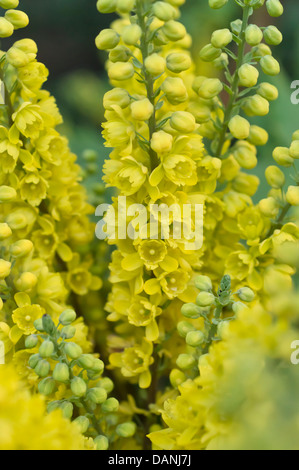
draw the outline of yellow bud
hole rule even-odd
[[[246,141],[240,141],[235,145],[234,156],[235,158],[241,167],[245,169],[251,169],[255,168],[257,164],[256,149],[253,145],[250,144]]]
[[[289,186],[286,196],[286,198],[287,202],[293,206],[299,206],[299,187],[297,186]]]
[[[162,21],[167,21],[165,22],[172,20],[176,18],[176,10],[171,4],[163,2],[164,1],[159,1],[153,4],[153,12],[156,17]]]
[[[13,258],[19,258],[23,257],[28,256],[33,249],[33,243],[29,240],[21,240],[11,245],[10,249],[10,253]]]
[[[275,76],[279,74],[280,72],[280,66],[279,62],[270,55],[266,55],[260,61],[262,69],[264,73],[271,76]]]
[[[123,40],[126,44],[134,46],[138,44],[140,40],[142,33],[142,31],[140,27],[136,24],[132,25],[130,25],[125,27],[123,31],[122,36]]]
[[[5,14],[5,18],[12,24],[15,30],[26,27],[29,23],[29,19],[27,14],[25,12],[18,10],[7,10]]]
[[[0,37],[3,38],[9,37],[13,34],[14,30],[14,28],[12,24],[6,19],[2,17],[0,19]]]
[[[148,121],[153,114],[154,110],[154,107],[152,103],[146,98],[138,101],[134,101],[131,105],[131,111],[133,119],[135,119],[141,121]]]
[[[264,37],[265,41],[267,44],[276,46],[280,44],[283,40],[283,38],[282,34],[278,29],[276,26],[271,26],[273,25],[269,26],[264,30]]]
[[[258,80],[259,74],[258,70],[253,66],[249,64],[243,64],[240,68],[238,72],[240,83],[239,81],[240,86],[248,87],[252,87],[256,85]]]
[[[29,58],[26,53],[16,47],[13,47],[8,50],[6,56],[7,61],[15,68],[23,67],[29,63]]]
[[[237,139],[243,140],[248,138],[250,131],[250,124],[247,120],[240,116],[235,116],[230,120],[229,125],[229,129],[232,135]]]
[[[173,142],[173,136],[163,131],[160,131],[153,134],[151,142],[151,147],[157,154],[161,154],[170,152],[172,148]]]
[[[174,113],[173,113],[171,117],[170,122],[171,127],[179,132],[184,133],[189,133],[193,132],[196,128],[196,121],[193,115],[188,112],[178,111]]]
[[[246,42],[251,46],[256,46],[260,44],[263,38],[263,34],[262,30],[256,25],[252,24],[246,28],[245,34]]]
[[[200,53],[200,57],[203,61],[210,62],[216,59],[221,55],[222,51],[220,48],[215,48],[212,44],[208,44],[201,49]]]
[[[11,263],[3,259],[0,259],[0,280],[4,280],[6,278],[10,275],[11,267]]]
[[[256,94],[246,99],[245,103],[244,101],[243,109],[248,116],[264,116],[268,114],[269,112],[269,102],[265,99],[259,95]]]
[[[297,140],[299,140],[299,130],[298,130],[294,132],[292,136],[292,141]]]
[[[164,58],[155,52],[154,54],[153,54],[146,58],[145,63],[145,67],[148,73],[149,73],[154,76],[158,76],[164,73],[166,69],[166,62]]]
[[[249,195],[250,197],[254,196],[259,186],[260,182],[259,178],[257,176],[248,174],[247,173],[239,172],[237,176],[233,181],[233,189],[238,192]]]
[[[131,57],[130,49],[125,46],[117,46],[109,52],[109,60],[114,63],[119,62],[127,62]]]
[[[213,61],[214,67],[220,70],[224,69],[229,63],[228,54],[226,53],[222,53],[218,58]]]
[[[171,104],[176,104],[181,103],[187,100],[188,99],[188,95],[186,87],[182,79],[173,77],[168,77],[163,83],[161,87],[167,98]]]
[[[117,0],[98,0],[97,3],[97,8],[99,12],[104,13],[112,13],[115,11],[117,3]]]
[[[269,83],[265,82],[266,83],[261,83],[258,88],[257,93],[261,96],[269,101],[273,101],[277,99],[279,95],[278,89],[273,85]]]
[[[280,189],[285,183],[285,176],[283,172],[276,166],[270,166],[266,169],[265,173],[266,179],[268,183],[272,188],[276,189]]]
[[[290,153],[291,157],[295,159],[299,159],[299,140],[294,140],[291,145],[290,149]]]
[[[19,4],[19,0],[0,0],[0,7],[2,7],[4,9],[10,9],[17,8]]]
[[[218,79],[208,79],[204,80],[200,87],[199,87],[197,92],[200,97],[205,99],[209,99],[213,98],[219,94],[223,90],[223,86],[222,82]]]
[[[187,0],[164,0],[168,3],[176,7],[179,7],[183,5],[186,1]]]
[[[259,205],[259,209],[263,215],[267,217],[276,218],[279,212],[279,205],[276,200],[272,197],[269,197],[264,199],[260,200]]]
[[[289,167],[293,165],[294,161],[294,160],[291,156],[288,148],[284,147],[277,147],[273,152],[273,157],[276,162],[277,163],[282,166]]]
[[[11,229],[7,223],[0,223],[0,241],[4,240],[8,238],[12,235],[12,231]]]
[[[18,41],[14,43],[14,47],[15,47],[24,52],[28,55],[30,61],[34,60],[36,57],[38,51],[37,44],[33,40],[26,38],[28,39],[23,39]]]
[[[284,9],[280,1],[278,0],[267,0],[266,5],[269,15],[273,17],[278,17],[282,15],[284,11]]]
[[[269,46],[263,43],[260,44],[252,49],[253,54],[253,58],[258,61],[262,59],[261,58],[267,55],[272,55],[272,52]]]
[[[116,62],[118,63],[111,64],[108,70],[108,75],[111,80],[115,80],[122,81],[127,80],[133,77],[135,72],[133,66],[131,62],[123,63],[125,62]]]
[[[209,6],[213,9],[219,9],[226,5],[228,2],[228,0],[209,0]]]
[[[112,110],[115,105],[119,106],[123,109],[130,105],[131,100],[129,95],[127,91],[121,88],[114,88],[106,93],[103,100],[104,108],[108,110]]]
[[[123,14],[130,13],[134,8],[135,4],[135,0],[117,0],[117,11]]]
[[[255,125],[250,126],[250,133],[248,139],[250,143],[256,146],[261,146],[266,145],[269,139],[269,135],[267,131],[260,127]]]
[[[192,113],[193,114],[195,118],[197,123],[203,123],[209,121],[211,117],[211,110],[209,106],[205,104],[202,100],[199,100],[195,102],[191,102],[188,108],[188,112]]]
[[[187,70],[191,67],[192,63],[190,56],[185,53],[173,53],[168,55],[166,62],[167,63],[167,67],[171,72],[175,73],[179,73]]]
[[[192,85],[192,89],[197,93],[201,86],[207,78],[208,77],[202,76],[197,76],[194,80]]]
[[[176,21],[172,20],[170,20],[165,24],[163,28],[163,32],[168,39],[174,42],[178,41],[184,38],[186,34],[186,29],[184,25]]]
[[[18,290],[22,292],[26,292],[32,290],[36,285],[38,281],[36,276],[33,273],[29,272],[24,272],[16,282],[15,280],[15,285]]]
[[[100,50],[108,50],[112,49],[118,45],[120,38],[119,34],[115,31],[111,29],[103,29],[96,38],[95,43],[96,41],[96,47]]]
[[[2,203],[11,201],[15,199],[17,195],[17,194],[14,188],[7,186],[0,186],[0,202]]]
[[[177,369],[173,369],[170,374],[170,380],[171,384],[174,388],[178,388],[182,383],[186,381],[186,377],[184,373],[181,371]]]
[[[213,32],[212,36],[211,41],[212,46],[216,48],[223,48],[227,46],[228,44],[232,42],[233,38],[233,36],[230,30],[226,28],[226,29],[217,30]]]

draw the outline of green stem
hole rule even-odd
[[[236,64],[236,68],[233,80],[230,98],[225,112],[222,130],[220,131],[219,138],[219,142],[215,154],[216,157],[221,158],[222,151],[225,141],[229,123],[232,117],[232,115],[239,93],[239,77],[238,73],[240,68],[244,62],[244,55],[246,42],[245,35],[245,31],[248,25],[251,6],[245,6],[243,10],[243,16],[242,27],[241,32],[239,37],[241,42],[239,46],[238,57]]]
[[[208,339],[204,349],[203,350],[202,354],[207,354],[209,351],[211,345],[217,334],[218,327],[218,323],[220,319],[222,312],[223,308],[220,304],[219,306],[217,306],[214,314],[213,321],[212,325],[210,329]]]

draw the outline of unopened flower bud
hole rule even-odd
[[[7,186],[0,186],[0,203],[10,202],[11,201],[15,199],[17,195],[16,191],[14,188]],[[1,31],[0,33],[0,38],[1,36]],[[0,23],[0,27],[1,29],[1,25]],[[1,21],[1,17],[0,19]]]
[[[229,129],[232,135],[237,139],[244,140],[242,139],[247,139],[250,133],[250,124],[247,120],[240,116],[235,116],[230,120],[229,125]]]
[[[86,383],[83,379],[79,377],[75,377],[75,378],[71,380],[71,385],[70,383],[72,393],[77,397],[84,397],[87,391],[87,387]]]
[[[276,162],[277,163],[282,166],[289,167],[293,165],[294,161],[294,160],[291,156],[289,150],[289,148],[285,147],[278,147],[274,149],[273,153],[273,157]]]
[[[96,38],[96,47],[100,50],[110,50],[117,46],[119,42],[120,38],[119,34],[115,31],[111,29],[103,29]]]
[[[186,381],[186,377],[184,373],[181,370],[177,369],[173,369],[170,374],[170,382],[172,386],[172,387],[177,388],[183,383]]]
[[[13,67],[18,68],[26,66],[29,62],[29,59],[26,53],[19,49],[15,47],[11,47],[7,52],[6,57],[7,60]]]
[[[67,365],[68,364],[61,363],[57,363],[55,367],[53,373],[53,379],[59,382],[66,382],[70,379],[70,375],[69,368]]]
[[[167,3],[163,1],[159,1],[153,4],[153,12],[156,17],[162,21],[166,22],[172,20],[176,18],[176,10],[172,5]]]
[[[123,109],[130,105],[131,100],[127,91],[121,88],[114,88],[106,93],[104,96],[103,105],[104,103],[104,108],[108,110],[113,110],[113,106],[117,105],[121,107]]]
[[[256,167],[257,163],[256,151],[255,147],[246,141],[239,141],[237,145],[235,147],[234,153],[234,157],[241,167],[248,170]]]
[[[117,0],[117,10],[119,13],[126,14],[131,12],[134,8],[135,4],[135,0]]]
[[[251,46],[256,46],[261,43],[261,42],[263,38],[263,34],[262,30],[256,25],[252,24],[246,28],[245,34],[246,42]]]
[[[42,343],[39,349],[39,353],[42,358],[50,358],[53,354],[55,349],[54,346],[53,342],[49,340],[47,340]]]
[[[147,72],[154,76],[158,76],[165,72],[166,68],[166,62],[164,58],[158,54],[154,53],[146,58],[145,63],[145,67],[147,71]]]
[[[136,46],[139,42],[142,35],[142,31],[140,27],[136,24],[131,24],[133,25],[126,26],[123,31],[122,35],[123,41],[127,44],[132,46]]]
[[[279,74],[280,72],[280,66],[279,62],[270,55],[267,55],[263,57],[260,62],[262,69],[264,73],[271,76],[275,76]]]
[[[180,354],[176,362],[176,363],[179,368],[183,370],[187,370],[192,368],[195,366],[196,362],[196,361],[193,355],[189,354]]]
[[[259,201],[259,208],[262,214],[268,217],[274,218],[278,216],[279,210],[279,206],[276,200],[272,197],[268,197]]]
[[[76,332],[76,328],[72,326],[68,325],[70,326],[65,326],[61,331],[61,337],[64,339],[71,339],[75,336]]]
[[[167,98],[170,102],[172,104],[177,104],[185,101],[188,99],[188,95],[186,87],[182,79],[181,78],[171,77],[167,77],[169,78],[165,79],[161,87]]]
[[[269,15],[273,17],[278,17],[282,15],[284,11],[284,10],[283,6],[279,0],[267,0],[266,5]]]
[[[75,423],[78,427],[79,431],[83,434],[85,434],[87,431],[90,425],[90,422],[88,418],[84,416],[79,416],[72,422]]]
[[[29,20],[28,16],[25,12],[18,10],[12,9],[5,12],[5,19],[10,22],[13,26],[15,30],[22,28],[24,28],[29,24]]]
[[[133,119],[140,121],[148,121],[151,117],[152,116],[154,111],[154,107],[152,103],[150,102],[148,98],[146,98],[141,100],[135,101],[131,104],[131,112]]]
[[[19,0],[0,0],[0,7],[2,7],[4,9],[10,9],[17,8],[19,4]]]
[[[188,333],[195,330],[195,328],[191,323],[184,321],[178,323],[177,328],[178,332],[181,337],[185,338]],[[187,305],[189,305],[188,303]]]
[[[117,3],[118,0],[98,0],[97,3],[97,8],[100,13],[109,14],[107,13],[112,13],[115,11]]]
[[[53,394],[56,389],[56,384],[54,380],[51,378],[50,377],[43,379],[38,385],[38,389],[39,393],[45,396],[49,396]]]
[[[264,116],[268,114],[270,108],[268,100],[264,98],[257,94],[246,99],[242,108],[248,116]]]
[[[245,308],[247,308],[246,304],[245,304],[241,302],[234,302],[232,306],[232,309],[235,315],[237,315],[242,312]]]
[[[8,238],[12,235],[12,231],[8,224],[6,223],[0,223],[0,241],[2,241]]]
[[[120,45],[111,50],[109,54],[109,60],[114,63],[119,62],[127,62],[131,57],[130,50],[125,46]]]
[[[299,130],[298,130],[294,132],[292,136],[292,141],[297,140],[299,140]]]
[[[72,418],[74,410],[73,404],[70,402],[63,402],[59,407],[62,411],[63,417],[70,420]]]
[[[196,300],[196,304],[201,307],[209,307],[213,305],[215,301],[215,297],[214,294],[207,292],[200,292],[197,297]]]
[[[197,92],[200,97],[206,99],[211,99],[215,97],[220,94],[223,89],[223,85],[221,81],[218,79],[206,79],[206,81],[205,79],[199,88],[198,88]]]
[[[9,276],[11,271],[11,263],[3,259],[0,259],[0,280],[3,280]]]
[[[25,341],[25,345],[26,349],[32,349],[36,347],[38,343],[38,337],[35,335],[31,335],[27,337],[26,337]]]
[[[237,293],[239,297],[242,301],[248,302],[252,302],[255,298],[255,295],[251,288],[245,287],[240,289],[239,289]]]
[[[43,322],[41,317],[40,319],[35,320],[34,322],[34,326],[36,330],[40,332],[44,332],[43,326]]]
[[[106,390],[107,394],[111,393],[113,391],[114,387],[113,381],[109,378],[108,377],[104,377],[99,381],[97,385]]]
[[[40,377],[43,378],[47,376],[49,374],[51,367],[48,361],[44,360],[40,360],[34,369],[35,373]]]
[[[103,435],[99,435],[94,439],[95,447],[96,445],[96,450],[103,451],[108,450],[109,446],[109,441],[107,437]]]
[[[185,53],[172,53],[167,56],[166,63],[167,63],[167,67],[171,72],[176,73],[180,73],[187,70],[191,67],[192,63],[191,59],[189,55]]]
[[[286,198],[287,202],[293,206],[299,206],[299,187],[297,186],[289,186],[287,191]]]
[[[170,20],[165,24],[163,28],[163,32],[168,39],[174,42],[178,41],[184,38],[186,34],[186,30],[185,26],[181,23],[173,20]]]
[[[229,29],[220,29],[222,30],[217,30],[213,32],[212,36],[211,41],[212,46],[216,48],[220,48],[220,49],[225,47],[230,43],[231,43],[233,39],[233,35]]]
[[[157,154],[161,154],[170,152],[172,148],[173,144],[173,136],[163,131],[159,131],[155,133],[154,133],[152,137],[151,143],[151,147]]]
[[[221,55],[222,51],[220,48],[215,48],[212,44],[208,44],[201,49],[200,53],[200,57],[203,61],[210,62],[216,59]]]
[[[248,139],[248,141],[252,144],[256,146],[261,146],[266,145],[269,139],[269,135],[267,131],[259,126],[253,125],[250,128],[250,133]]]
[[[29,240],[21,240],[11,245],[10,249],[10,253],[13,258],[19,258],[28,256],[33,249],[33,243]]]
[[[280,189],[285,183],[285,176],[281,169],[276,166],[270,166],[266,169],[265,173],[266,179],[268,183],[272,188],[276,189]]]
[[[118,400],[112,397],[110,398],[109,398],[105,401],[102,403],[101,408],[102,412],[107,413],[113,413],[117,412],[119,408],[119,404]]]
[[[258,94],[269,101],[273,101],[277,99],[279,95],[278,89],[273,85],[269,83],[265,82],[266,83],[261,83],[258,88],[257,93]]]
[[[295,159],[299,159],[299,139],[297,140],[293,140],[293,141],[290,148],[290,153],[291,157]]]
[[[200,317],[202,312],[201,308],[199,306],[192,303],[186,303],[188,304],[184,304],[181,310],[182,315],[183,315],[188,318],[195,319]]]
[[[42,358],[38,355],[40,354],[33,354],[35,355],[31,355],[28,362],[30,368],[33,369],[35,368],[41,359]]]
[[[249,64],[243,64],[240,68],[238,72],[239,78],[239,82],[240,86],[247,87],[252,87],[256,85],[259,77],[259,73],[257,69],[253,66]]]
[[[272,26],[268,26],[264,31],[264,37],[265,41],[267,44],[276,46],[280,44],[283,40],[283,38],[282,34],[278,29],[276,26],[270,25]]]
[[[64,326],[65,326],[69,325],[75,321],[77,316],[75,311],[71,309],[67,309],[61,314],[59,318],[59,322]]]
[[[12,36],[14,29],[13,25],[6,19],[2,17],[0,19],[0,38],[4,38]]]
[[[200,275],[196,277],[195,282],[195,287],[200,290],[203,291],[208,292],[212,290],[212,283],[211,279],[208,276]]]
[[[56,329],[55,325],[50,315],[45,315],[42,317],[43,331],[51,335],[55,333]]]
[[[179,132],[184,133],[193,133],[196,128],[196,121],[194,117],[191,113],[183,111],[178,111],[173,113],[170,120],[170,124],[172,128]]]
[[[193,332],[189,332],[186,337],[186,342],[189,346],[194,347],[198,347],[204,342],[205,338],[204,334],[200,331],[191,331]]]
[[[238,19],[230,23],[232,32],[236,35],[239,35],[241,33],[242,29],[242,20]]]
[[[82,354],[83,352],[81,347],[75,343],[71,342],[66,344],[64,350],[68,357],[74,360],[78,359]]]
[[[38,280],[36,275],[30,272],[24,272],[26,273],[22,273],[19,279],[14,282],[16,286],[19,291],[24,292],[31,291],[37,284]]]
[[[124,423],[117,426],[116,431],[117,435],[120,437],[126,438],[133,437],[136,432],[137,428],[136,424],[132,422],[126,422],[128,423]]]
[[[78,360],[78,365],[84,369],[89,370],[87,369],[91,370],[94,364],[95,357],[90,354],[83,354]]]
[[[228,2],[228,0],[209,0],[209,6],[213,9],[219,9],[226,5]]]
[[[107,399],[107,393],[105,389],[96,387],[95,388],[89,389],[87,395],[87,399],[92,402],[96,404],[100,404],[104,403]]]
[[[131,62],[117,62],[111,64],[108,70],[108,73],[110,80],[115,80],[122,81],[127,80],[133,77],[135,72],[134,73],[134,68]]]

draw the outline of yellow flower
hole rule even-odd
[[[31,305],[31,301],[29,296],[25,294],[16,294],[15,298],[18,308],[13,311],[12,318],[14,322],[23,333],[23,334],[28,335],[33,334],[36,330],[34,324],[35,320],[39,319],[45,314],[45,310],[39,305],[35,304]]]
[[[44,127],[42,116],[41,116],[39,107],[28,102],[24,102],[20,107],[13,115],[12,118],[17,128],[20,132],[22,134],[27,138],[33,138],[33,139],[38,137],[40,132]]]
[[[128,319],[130,323],[137,327],[146,327],[146,338],[150,341],[156,341],[159,336],[159,329],[155,318],[162,314],[162,309],[152,304],[145,297],[139,296],[135,296],[133,301],[128,310]]]

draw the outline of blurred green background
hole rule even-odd
[[[106,54],[98,52],[95,47],[94,39],[101,29],[107,27],[115,16],[99,14],[96,9],[96,0],[20,0],[20,7],[30,16],[30,26],[25,30],[20,30],[14,35],[14,39],[26,36],[33,38],[39,45],[39,60],[45,63],[51,72],[47,87],[55,96],[65,121],[63,132],[68,136],[73,151],[79,155],[81,165],[84,165],[81,156],[84,149],[89,148],[95,149],[99,155],[99,169],[108,153],[103,144],[100,131],[103,118],[102,96],[109,86],[105,70]],[[282,72],[280,76],[271,80],[280,89],[280,98],[271,107],[271,112],[269,116],[260,120],[260,124],[270,132],[270,143],[260,151],[258,173],[262,180],[260,194],[267,190],[263,176],[264,169],[270,161],[273,148],[278,145],[289,145],[292,133],[299,128],[299,105],[291,104],[291,82],[299,78],[299,30],[298,26],[299,10],[298,0],[282,0],[285,7],[285,15],[278,19],[270,18],[264,8],[258,12],[256,23],[262,26],[275,23],[284,34],[285,42],[274,51],[282,63]],[[240,8],[231,0],[225,8],[219,11],[209,9],[207,0],[188,0],[182,9],[183,21],[194,40],[193,51],[195,59],[198,63],[198,73],[207,66],[199,63],[197,59],[200,48],[209,41],[211,33],[216,29],[225,27],[240,15]]]

